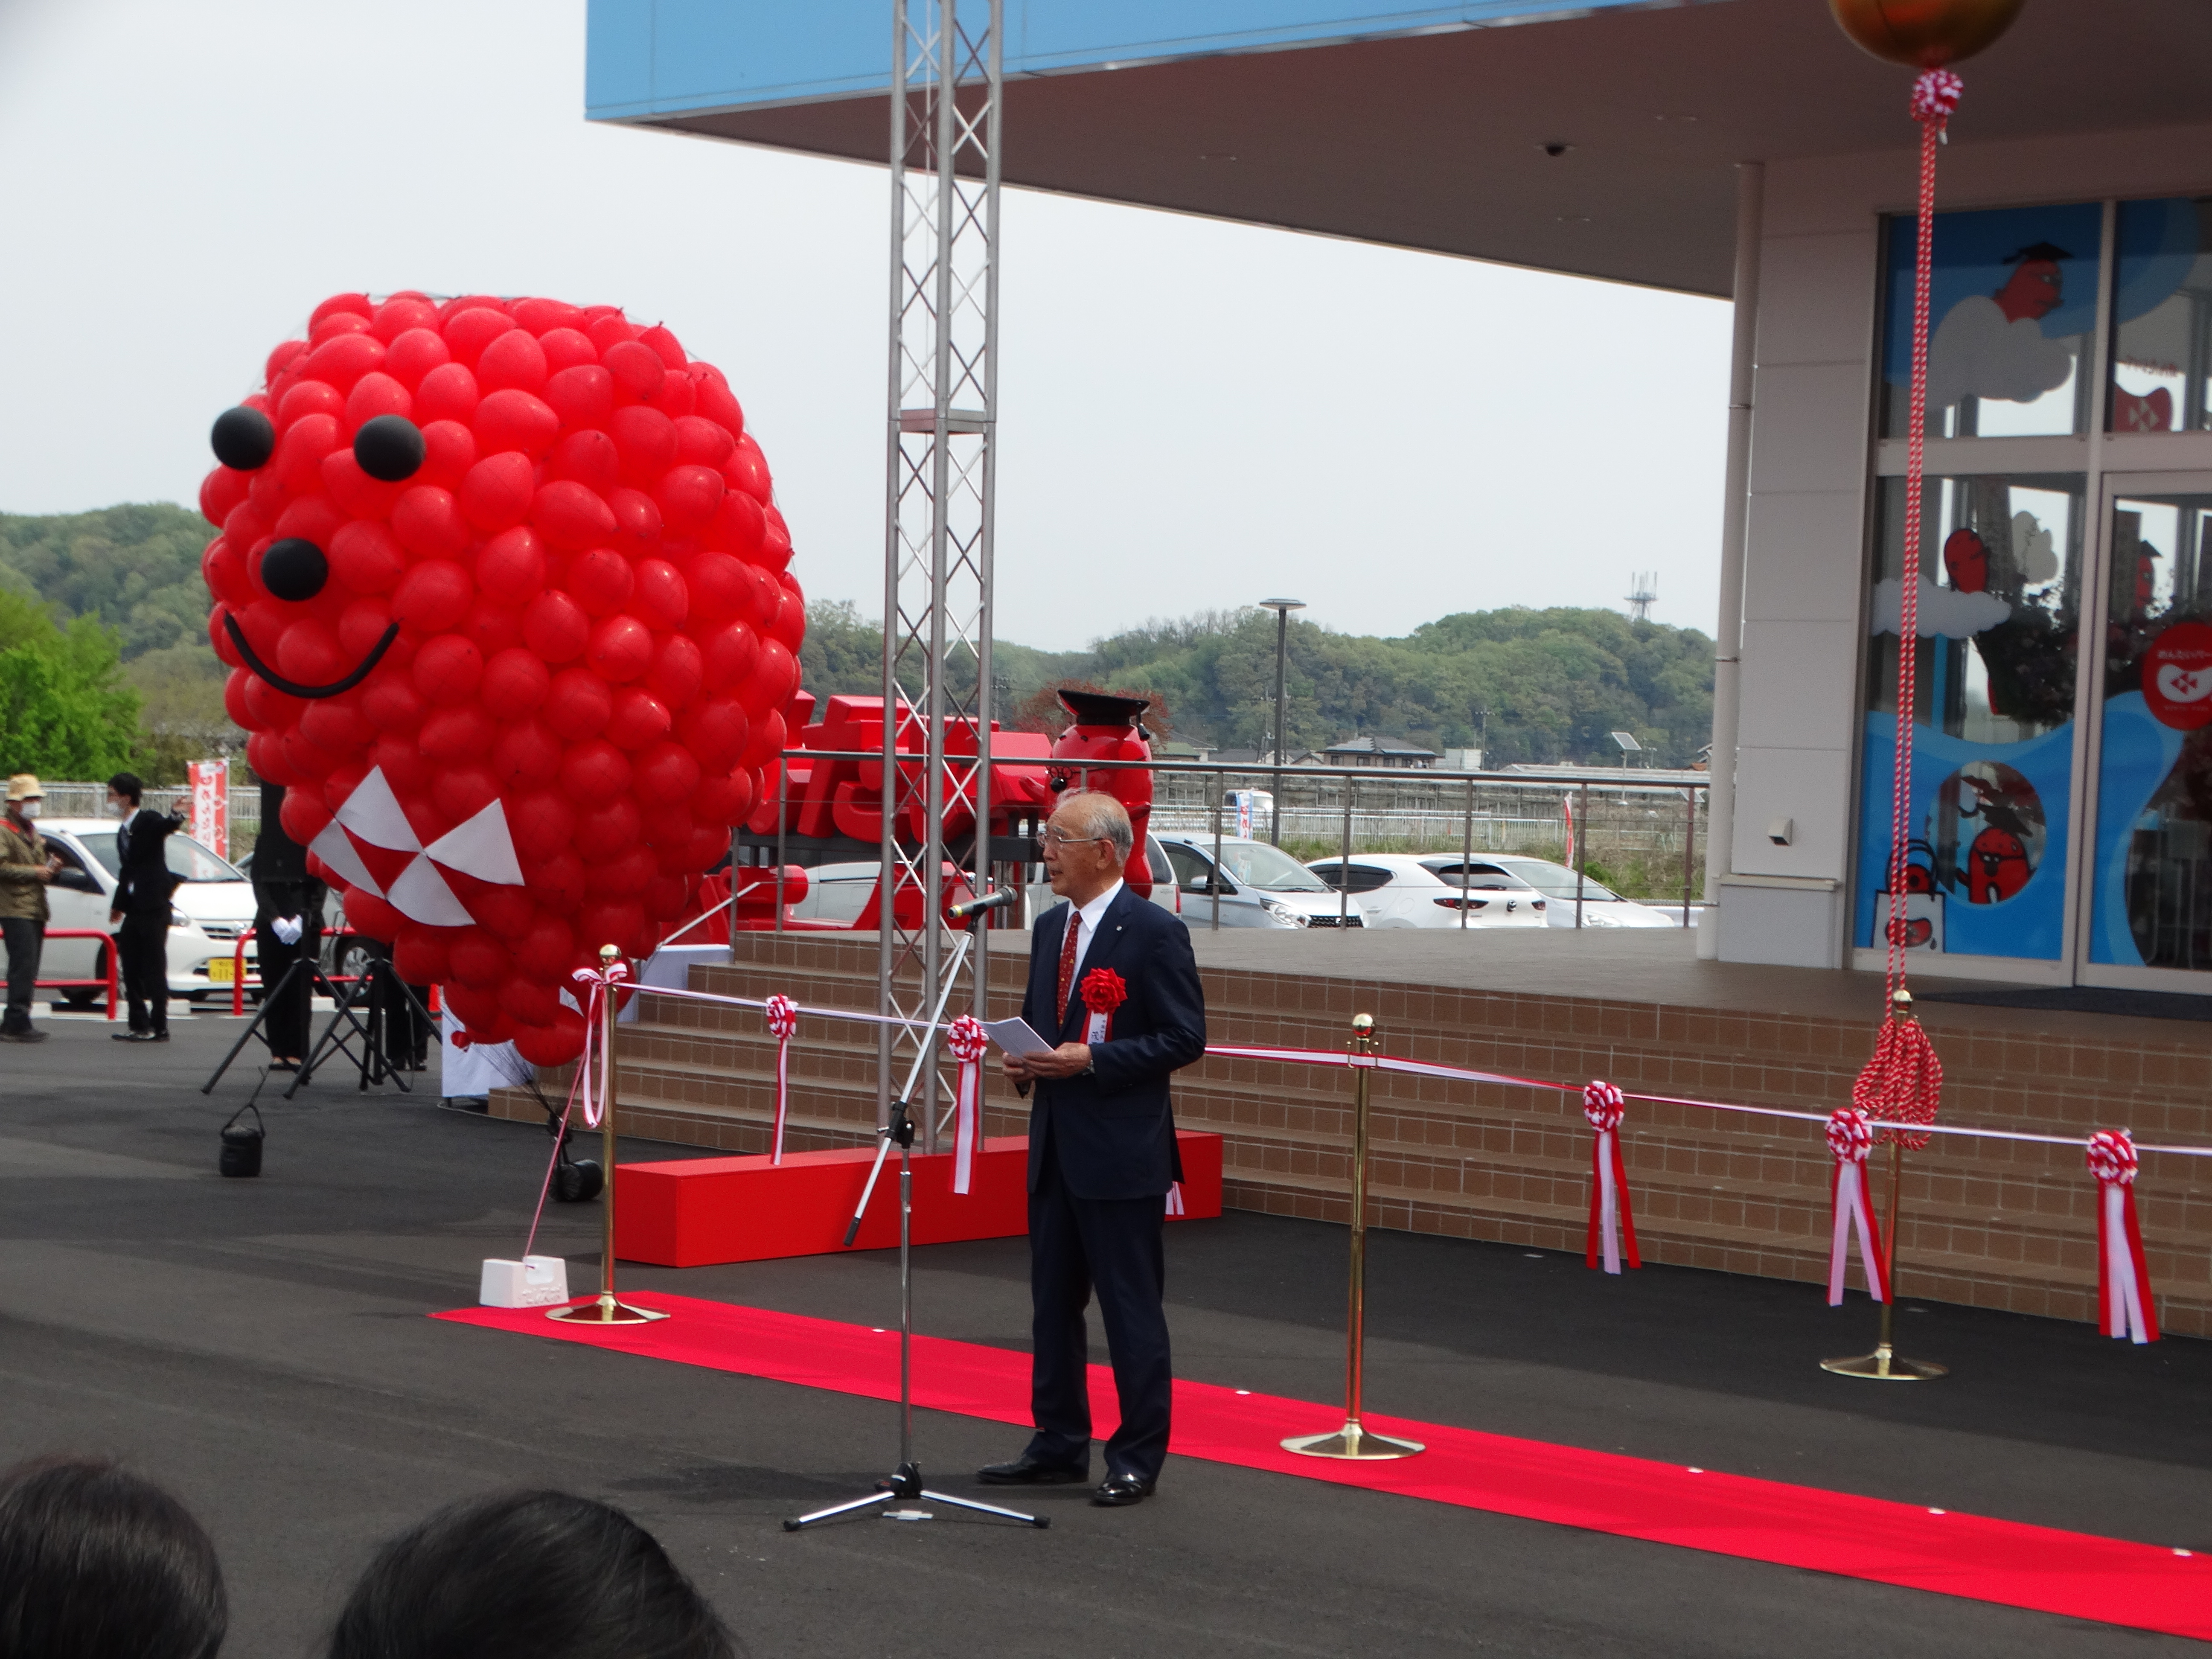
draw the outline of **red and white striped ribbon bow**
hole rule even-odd
[[[946,1046],[959,1064],[957,1096],[952,1189],[957,1195],[970,1192],[974,1157],[980,1145],[981,1062],[990,1041],[982,1023],[969,1014],[957,1017],[947,1028]]]
[[[582,1015],[585,1036],[584,1048],[578,1059],[571,1093],[572,1102],[580,1104],[586,1127],[597,1127],[605,1103],[595,1097],[595,1085],[608,1060],[602,1048],[605,1024],[605,1002],[629,976],[628,964],[617,959],[603,969],[585,967],[572,970],[571,980],[585,991]]]
[[[775,1101],[771,1152],[771,1166],[780,1166],[782,1160],[788,1103],[788,1054],[790,1042],[798,1027],[798,1010],[790,999],[777,993],[765,999],[765,1018],[770,1031],[778,1040],[775,1069]]]
[[[1886,1261],[1867,1178],[1867,1164],[1875,1139],[1869,1113],[1856,1109],[1841,1109],[1831,1114],[1826,1127],[1827,1144],[1837,1162],[1832,1175],[1832,1229],[1828,1302],[1831,1306],[1842,1304],[1853,1227],[1856,1228],[1859,1255],[1869,1294],[1879,1303],[1890,1300]]]
[[[2129,1131],[2101,1131],[2092,1136],[2086,1152],[2087,1164],[2100,1183],[2100,1298],[2104,1334],[2142,1344],[2160,1339],[2133,1192],[2140,1160]]]
[[[1613,1274],[1621,1273],[1624,1239],[1628,1266],[1641,1267],[1618,1130],[1625,1115],[1624,1093],[1611,1083],[1597,1079],[1587,1085],[1583,1092],[1584,1115],[1595,1130],[1590,1216],[1586,1246],[1586,1264],[1596,1268],[1602,1255],[1604,1271]]]

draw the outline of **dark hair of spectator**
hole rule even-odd
[[[740,1650],[720,1621],[651,1534],[617,1509],[568,1493],[538,1491],[496,1495],[451,1505],[386,1543],[355,1589],[336,1626],[329,1649],[331,1659],[736,1659]]]
[[[142,803],[144,786],[142,780],[135,774],[126,771],[120,771],[109,779],[109,788],[127,798],[135,805]]]
[[[177,1500],[149,1481],[101,1460],[54,1457],[26,1462],[0,1475],[0,1653],[10,1659],[214,1659],[228,1627],[226,1597],[216,1553],[206,1534]]]

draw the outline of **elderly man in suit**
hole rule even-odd
[[[1164,1198],[1180,1175],[1169,1091],[1170,1073],[1198,1060],[1206,1046],[1203,994],[1185,924],[1126,887],[1121,873],[1133,848],[1127,812],[1112,796],[1085,791],[1064,797],[1043,835],[1044,860],[1054,892],[1065,900],[1036,922],[1023,1018],[1056,1048],[1005,1060],[1006,1073],[1032,1101],[1028,1181],[1033,1304],[1032,1437],[1019,1458],[979,1472],[988,1485],[1087,1481],[1091,1438],[1085,1309],[1096,1291],[1118,1392],[1121,1422],[1105,1448],[1106,1478],[1092,1501],[1108,1508],[1136,1504],[1152,1493],[1169,1443],[1171,1383],[1170,1344],[1163,1304]]]

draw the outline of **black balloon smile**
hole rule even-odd
[[[279,692],[310,701],[337,696],[356,687],[376,668],[400,633],[398,623],[390,623],[380,638],[353,671],[343,678],[323,686],[308,686],[286,678],[264,664],[254,651],[234,616],[225,613],[225,629],[247,668]]]

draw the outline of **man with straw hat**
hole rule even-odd
[[[50,852],[34,825],[43,805],[43,790],[36,776],[22,773],[9,780],[4,819],[0,819],[0,934],[4,934],[7,959],[7,997],[4,1017],[0,1017],[0,1040],[25,1042],[44,1042],[46,1034],[31,1028],[31,1008],[49,910],[46,888],[63,867],[60,857]]]

